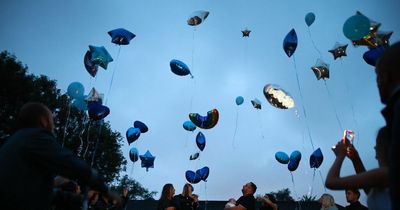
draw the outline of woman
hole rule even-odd
[[[169,184],[165,184],[162,190],[162,192],[160,198],[158,202],[157,210],[177,210],[177,204],[173,201],[174,193],[175,195],[175,190],[172,184],[168,183]]]
[[[192,194],[194,189],[192,185],[188,183],[186,183],[183,188],[182,194],[180,194],[176,196],[175,197],[179,204],[180,210],[197,210],[199,205],[198,200],[198,198],[193,194]]]
[[[366,170],[356,150],[353,145],[347,145],[342,142],[338,142],[332,149],[336,156],[336,158],[327,176],[326,183],[326,187],[331,189],[342,190],[350,188],[363,188],[366,194],[368,194],[367,203],[369,210],[379,209],[380,210],[391,209],[391,205],[388,187],[389,183],[388,168],[388,159],[389,143],[386,137],[386,127],[384,127],[379,130],[376,140],[375,151],[379,166],[378,168],[367,171]],[[341,166],[346,156],[350,158],[357,174],[344,177],[340,177]]]
[[[319,201],[321,204],[321,210],[338,210],[337,205],[336,207],[335,202],[333,196],[329,194],[323,194],[319,200]]]
[[[276,204],[277,202],[275,198],[272,194],[265,194],[265,196],[257,198],[257,201],[261,202],[261,206],[260,206],[259,210],[278,210],[278,205]]]

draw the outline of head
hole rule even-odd
[[[390,98],[393,90],[397,85],[400,85],[400,42],[397,42],[385,50],[383,54],[379,59],[376,65],[377,83],[381,100],[382,103],[386,104]]]
[[[21,128],[43,128],[51,132],[55,131],[54,130],[54,125],[52,112],[44,105],[40,103],[33,102],[29,102],[22,106],[19,113],[18,118],[18,127]]]
[[[243,185],[242,191],[243,195],[254,195],[255,191],[256,193],[257,187],[253,182],[248,182],[250,183],[245,183],[247,184]]]
[[[183,188],[182,195],[187,197],[192,195],[192,193],[194,190],[193,186],[191,184],[187,183],[186,183]]]
[[[172,184],[168,183],[169,184],[165,184],[162,190],[161,197],[160,195],[160,200],[172,200],[173,197],[175,193],[175,190]]]
[[[265,197],[268,197],[269,200],[274,203],[277,203],[277,201],[274,195],[272,194],[265,194]]]
[[[335,202],[333,196],[329,194],[323,194],[319,200],[319,203],[320,201],[322,207],[325,208],[330,207],[335,205]]]
[[[375,158],[378,160],[379,166],[388,166],[388,161],[389,147],[390,143],[389,142],[387,137],[386,139],[387,133],[387,129],[386,127],[382,127],[378,132],[376,140],[375,153],[376,154]]]
[[[360,196],[360,191],[357,189],[346,189],[345,194],[346,192],[346,199],[348,203],[353,203],[358,201]]]

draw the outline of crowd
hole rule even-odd
[[[124,209],[128,199],[127,188],[120,195],[110,192],[102,177],[93,169],[67,149],[58,144],[53,134],[54,124],[51,111],[44,105],[39,103],[27,103],[21,108],[18,118],[18,124],[19,130],[6,140],[0,149],[0,202],[2,209],[109,209]],[[340,140],[332,149],[336,157],[328,173],[326,180],[326,187],[335,190],[345,190],[346,198],[350,205],[345,209],[354,210],[370,209],[375,210],[396,210],[400,209],[399,159],[396,154],[399,150],[400,134],[400,43],[396,43],[387,49],[380,58],[376,66],[377,81],[381,102],[387,106],[382,110],[382,114],[386,121],[386,125],[379,130],[376,140],[375,152],[379,167],[371,170],[366,170],[356,148],[346,141]],[[175,190],[172,184],[167,184],[163,187],[157,210],[196,210],[199,206],[198,196],[193,193],[194,187],[190,184],[185,184],[182,193],[175,196]],[[255,210],[257,201],[262,203],[260,209],[279,209],[274,197],[268,194],[258,198],[253,197],[258,187],[251,181],[242,187],[243,196],[236,200],[231,197],[223,210]],[[333,210],[337,209],[332,195],[323,194],[319,200],[321,204],[321,210]],[[339,176],[345,158],[349,158],[353,164],[356,174],[343,177]],[[360,193],[358,189],[362,189],[367,195],[367,202],[368,208],[359,203]]]

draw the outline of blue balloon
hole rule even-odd
[[[88,108],[87,104],[85,100],[86,97],[84,96],[80,96],[82,97],[75,98],[72,103],[73,106],[82,111],[86,111]]]
[[[320,148],[319,148],[313,152],[310,157],[310,168],[319,168],[323,161],[323,156],[322,152]]]
[[[139,155],[139,153],[137,149],[133,147],[132,147],[129,152],[129,156],[131,161],[134,162],[138,161],[139,157],[138,153]]]
[[[142,133],[146,133],[148,130],[148,128],[143,122],[139,121],[135,121],[134,123],[134,127],[140,129],[141,134]]]
[[[382,46],[378,46],[380,47],[373,48],[364,53],[363,56],[364,61],[370,65],[375,66],[378,60],[383,54],[385,52],[385,48]]]
[[[300,162],[302,156],[300,152],[297,150],[296,150],[292,152],[290,156],[290,162],[294,161],[296,162]]]
[[[292,29],[286,36],[284,39],[283,44],[283,48],[288,57],[291,57],[294,53],[297,47],[298,40],[297,35],[294,29]]]
[[[119,28],[109,31],[108,33],[111,37],[112,38],[111,42],[120,45],[128,45],[130,42],[136,35],[129,31],[123,28]]]
[[[139,128],[134,128],[133,127],[129,128],[126,132],[126,137],[129,145],[130,144],[132,143],[138,139],[141,133],[141,132]]]
[[[73,82],[71,83],[70,83],[67,89],[67,93],[72,99],[76,99],[82,97],[83,97],[84,93],[84,86],[79,82]]]
[[[299,161],[290,161],[288,165],[288,170],[292,172],[296,170],[297,169],[299,165]]]
[[[101,66],[103,69],[107,69],[108,63],[113,61],[113,59],[104,46],[99,47],[95,46],[89,45],[89,47],[92,57],[91,56],[91,61],[93,64]]]
[[[367,17],[361,14],[357,14],[347,19],[343,26],[343,32],[346,37],[352,41],[355,41],[360,39],[369,34],[370,30],[371,22]]]
[[[199,149],[202,151],[204,150],[206,144],[206,140],[204,134],[201,132],[199,132],[196,137],[196,143]]]
[[[194,131],[196,128],[196,126],[193,122],[189,121],[185,121],[183,124],[183,128],[188,131]]]
[[[193,79],[193,76],[190,71],[188,66],[184,63],[181,61],[174,59],[170,61],[170,65],[171,71],[177,75],[181,76],[185,76],[189,74],[190,74]]]
[[[209,175],[209,167],[204,167],[202,168],[197,170],[196,173],[200,178],[202,180],[206,182]]]
[[[110,114],[110,109],[106,106],[99,104],[101,103],[95,102],[89,102],[88,105],[88,110],[89,118],[96,121],[99,120],[103,119]]]
[[[311,12],[309,12],[305,17],[305,21],[308,27],[309,26],[310,26],[314,23],[315,19],[315,14]]]
[[[289,161],[289,156],[284,152],[278,151],[280,152],[276,152],[275,154],[275,158],[279,163],[283,164],[287,164]]]
[[[98,65],[94,64],[91,59],[92,57],[92,53],[88,50],[85,55],[84,58],[84,64],[85,68],[89,74],[93,77],[95,77],[97,73],[98,69]]]
[[[200,182],[201,180],[201,179],[200,175],[190,170],[189,170],[185,172],[185,177],[188,182],[192,184],[196,184]]]
[[[243,104],[244,100],[245,99],[241,96],[238,96],[235,101],[237,105],[239,105]]]
[[[141,160],[141,166],[142,168],[146,168],[146,170],[147,172],[149,168],[154,168],[154,164],[155,156],[152,155],[148,149],[147,152],[143,155],[141,155],[139,156]]]

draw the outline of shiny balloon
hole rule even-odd
[[[95,46],[89,45],[89,48],[92,55],[91,60],[91,61],[93,64],[101,66],[103,69],[107,69],[108,63],[112,62],[113,60],[113,59],[104,46],[99,47]]]
[[[155,156],[152,155],[148,149],[147,152],[143,155],[141,155],[139,156],[141,161],[141,166],[142,168],[146,168],[146,170],[147,172],[149,168],[154,168],[154,164]]]
[[[95,77],[98,71],[98,65],[94,64],[91,59],[92,59],[92,54],[89,50],[85,53],[84,60],[84,64],[85,68],[89,74],[93,77]]]
[[[335,61],[338,58],[340,58],[344,56],[347,56],[346,51],[348,44],[340,45],[342,44],[336,43],[334,47],[332,47],[334,48],[328,51],[328,52],[332,53],[332,54],[334,58]]]
[[[67,89],[67,94],[73,99],[79,98],[83,97],[84,91],[84,86],[79,82],[74,82],[70,83]]]
[[[369,34],[370,28],[371,23],[369,19],[365,16],[361,14],[357,14],[347,19],[343,26],[343,32],[346,37],[352,41],[355,41],[360,39]]]
[[[300,162],[302,156],[300,152],[301,151],[296,150],[292,152],[289,159],[290,159],[290,161]]]
[[[119,45],[128,45],[133,38],[137,36],[136,35],[129,31],[123,28],[119,28],[109,31],[108,33],[111,37],[112,38],[111,42],[116,44]]]
[[[177,75],[181,76],[185,76],[190,74],[193,79],[193,76],[190,71],[189,67],[183,62],[179,60],[174,59],[170,61],[170,67],[172,72]]]
[[[135,141],[139,138],[141,133],[140,129],[131,127],[132,128],[129,128],[126,132],[126,136],[128,143],[129,144],[133,143]]]
[[[200,176],[200,179],[206,182],[209,175],[209,171],[210,171],[209,167],[204,167],[202,168],[197,170],[196,173],[197,174]]]
[[[149,130],[147,126],[147,125],[140,121],[135,121],[134,123],[134,127],[139,129],[141,133],[145,133]]]
[[[369,50],[363,54],[363,58],[366,63],[372,66],[376,66],[378,59],[382,56],[385,51],[385,48],[382,46],[378,46],[380,47],[373,48]]]
[[[196,144],[200,150],[201,151],[203,151],[206,145],[206,140],[204,134],[201,132],[199,132],[196,137]]]
[[[76,98],[75,98],[72,103],[72,105],[81,111],[86,111],[88,109],[86,101],[84,100],[85,96],[80,97]]]
[[[330,74],[329,73],[329,65],[323,61],[319,59],[318,59],[316,64],[313,66],[311,68],[315,75],[317,79],[317,80],[324,79],[329,79]]]
[[[297,47],[298,41],[297,35],[295,30],[293,29],[291,29],[291,30],[286,36],[284,39],[283,44],[283,48],[287,56],[290,57],[293,55]]]
[[[310,168],[319,168],[323,161],[323,157],[324,159],[322,152],[320,148],[319,148],[316,150],[311,154],[309,162],[310,162]]]
[[[305,17],[305,21],[308,27],[309,26],[310,26],[314,23],[315,19],[315,14],[311,12],[310,12],[308,13],[307,13]]]
[[[284,164],[288,164],[289,162],[289,156],[284,152],[278,151],[280,152],[276,152],[275,154],[275,158],[279,163]]]
[[[189,156],[191,157],[188,159],[192,160],[196,160],[200,155],[200,154],[201,153],[197,152],[195,153]]]
[[[266,84],[268,85],[265,85],[263,91],[264,95],[269,103],[273,106],[277,108],[284,109],[289,109],[294,107],[295,105],[293,98],[286,92],[282,89],[275,85],[270,84]]]
[[[288,164],[288,170],[291,172],[295,171],[298,167],[299,166],[299,162],[301,161],[290,161]]]
[[[199,176],[197,173],[190,170],[189,170],[185,172],[185,177],[188,182],[192,184],[196,184],[200,182],[201,180],[200,174]]]
[[[239,96],[235,99],[236,105],[242,105],[244,101],[244,98],[241,96]]]
[[[206,11],[200,10],[201,11],[196,11],[192,13],[187,21],[187,24],[191,26],[196,26],[202,23],[208,17],[209,13],[210,12]]]
[[[252,100],[251,101],[251,102],[254,108],[257,109],[261,109],[262,108],[261,103],[261,101],[256,98]]]
[[[101,104],[102,104],[103,98],[102,100],[102,95],[98,93],[96,89],[93,87],[89,93],[88,96],[86,96],[84,100],[88,103],[91,102],[97,102]]]
[[[194,131],[196,128],[196,126],[193,122],[189,121],[185,121],[183,124],[183,128],[188,131]]]
[[[133,147],[132,147],[129,152],[129,156],[131,161],[134,162],[138,161],[139,157],[139,153],[137,149]]]
[[[190,120],[198,127],[204,129],[210,129],[214,127],[218,122],[219,117],[219,113],[217,109],[214,109],[207,112],[207,116],[202,116],[197,113],[190,113],[189,116]]]
[[[89,103],[88,104],[88,110],[89,118],[96,121],[103,119],[110,114],[110,109],[106,106],[102,105],[97,102],[91,102]]]

